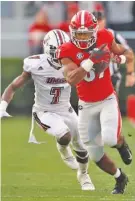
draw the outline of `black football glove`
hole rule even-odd
[[[98,48],[94,48],[91,52],[90,50],[90,58],[89,56],[90,60],[91,60],[95,63],[101,63],[101,61],[105,61],[107,63],[111,62],[110,61],[111,56],[109,51],[107,47],[106,48],[107,44],[104,44],[102,45]]]

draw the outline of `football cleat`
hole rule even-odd
[[[112,194],[123,194],[125,190],[126,186],[128,182],[128,177],[124,174],[126,173],[121,172],[121,174],[118,178],[114,179],[116,180],[116,182],[115,186],[112,192]]]
[[[62,159],[67,166],[74,170],[78,169],[78,161],[77,163],[76,159],[73,154],[71,150],[70,146],[63,146],[58,143],[57,144],[57,148],[60,154]]]
[[[88,174],[87,173],[83,173],[83,174],[79,172],[81,171],[77,171],[77,178],[78,180],[81,185],[81,189],[85,191],[91,190],[91,191],[95,190],[95,187],[92,182]]]
[[[118,151],[123,161],[126,165],[129,165],[132,161],[132,153],[128,145],[125,140],[124,141],[123,145],[119,148],[117,148]]]
[[[67,166],[74,170],[77,170],[78,168],[78,162],[77,162],[75,157],[73,156],[71,156],[71,157],[63,159],[63,160]]]

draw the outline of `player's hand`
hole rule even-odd
[[[90,52],[90,56],[89,59],[93,61],[93,63],[101,63],[99,62],[104,61],[108,63],[110,62],[111,55],[107,47],[107,44],[105,44],[101,45],[99,48],[95,48]]]
[[[121,62],[121,57],[120,59],[119,55],[114,55],[111,57],[111,61],[114,63],[120,64]]]
[[[131,74],[127,74],[126,77],[125,86],[128,87],[132,87],[135,83],[135,73]]]
[[[114,55],[111,57],[111,61],[114,63],[120,64],[124,64],[126,61],[126,57],[123,55]]]

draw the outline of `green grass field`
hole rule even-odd
[[[1,136],[2,144],[2,201],[105,201],[111,201],[109,200],[118,201],[135,201],[135,161],[129,166],[124,165],[121,160],[116,150],[107,148],[108,154],[115,160],[118,167],[122,167],[127,174],[129,178],[130,182],[124,195],[111,195],[110,193],[114,185],[114,179],[97,168],[94,163],[90,162],[89,172],[94,183],[96,187],[96,191],[92,192],[85,192],[81,191],[80,186],[77,181],[76,176],[76,171],[71,170],[64,164],[59,155],[56,149],[55,143],[55,139],[53,137],[49,136],[36,126],[35,132],[38,139],[47,141],[45,142],[47,143],[38,145],[34,144],[27,144],[31,120],[30,118],[22,117],[12,117],[14,118],[3,119],[2,122],[2,138]],[[123,132],[133,152],[133,156],[135,153],[135,129],[131,127],[127,120],[125,118],[123,121]]]

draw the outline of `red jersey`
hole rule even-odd
[[[82,81],[79,82],[76,86],[79,99],[80,99],[86,102],[95,102],[103,100],[113,93],[114,90],[112,85],[110,73],[109,69],[109,65],[108,67],[103,73],[99,74],[95,74],[95,71],[92,70],[88,73],[87,74]],[[82,61],[89,58],[89,53],[75,46],[72,42],[62,44],[59,48],[58,59],[67,58],[69,58],[79,66]],[[97,48],[106,43],[109,49],[110,50],[112,42],[114,38],[112,34],[112,33],[105,29],[98,31],[97,36],[96,46]]]

